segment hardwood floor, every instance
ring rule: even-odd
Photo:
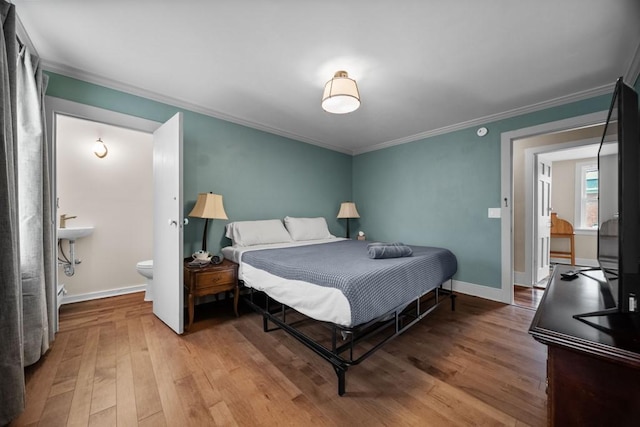
[[[529,308],[535,310],[538,306],[541,300],[544,293],[545,289],[537,287],[529,287],[514,285],[514,304],[522,307]]]
[[[183,336],[176,335],[152,314],[151,306],[140,293],[62,306],[60,317],[60,330],[50,351],[37,365],[27,368],[27,409],[12,425],[146,426],[263,425],[482,425],[541,426],[546,424],[545,368],[547,350],[527,333],[534,311],[459,294],[455,313],[445,303],[404,334],[389,343],[361,365],[347,371],[347,394],[340,398],[336,391],[336,376],[331,366],[282,331],[262,333],[262,319],[241,304],[239,318],[234,317],[231,304],[224,302],[196,306],[196,318],[191,332]]]

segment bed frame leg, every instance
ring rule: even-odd
[[[334,369],[338,377],[338,395],[342,397],[345,393],[346,389],[346,369],[341,368],[334,365]]]
[[[455,311],[455,299],[457,295],[456,295],[452,293],[450,296],[451,300],[451,310],[454,311]]]

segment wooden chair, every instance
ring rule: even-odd
[[[557,213],[551,212],[551,229],[550,238],[558,238],[569,239],[570,243],[570,251],[566,251],[550,250],[550,258],[562,258],[571,260],[571,265],[575,265],[575,256],[574,229],[571,223],[557,217]]]

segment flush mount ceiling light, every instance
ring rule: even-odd
[[[104,158],[108,154],[108,150],[101,138],[98,138],[96,142],[94,143],[94,147],[93,151],[95,155],[99,158]]]
[[[352,112],[359,108],[360,104],[360,98],[358,88],[355,80],[349,78],[346,71],[341,70],[336,72],[333,78],[326,83],[322,99],[322,108],[329,113],[338,114],[343,114]]]

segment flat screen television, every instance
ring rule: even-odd
[[[573,316],[577,318],[623,313],[638,312],[638,298],[640,294],[640,143],[638,97],[634,89],[624,83],[622,77],[617,80],[598,153],[598,262],[606,281],[601,283],[602,297],[605,305],[604,310]]]

